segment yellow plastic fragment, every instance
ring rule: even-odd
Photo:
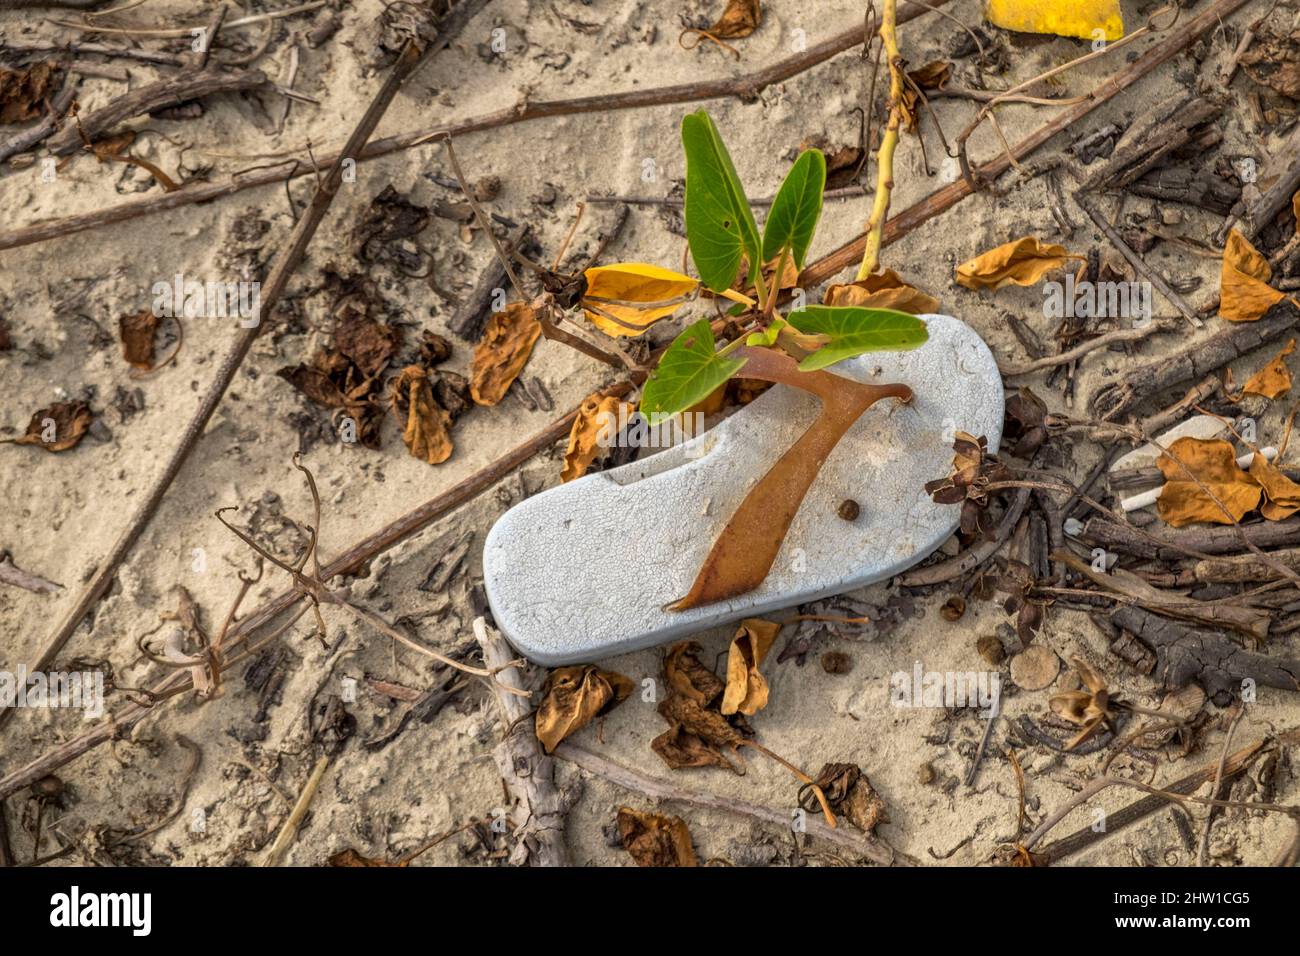
[[[986,0],[986,17],[991,24],[1009,30],[1094,40],[1114,41],[1123,37],[1124,29],[1119,0]]]

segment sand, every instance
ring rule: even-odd
[[[281,643],[283,683],[264,708],[239,667],[216,700],[168,700],[129,734],[64,767],[65,807],[46,814],[43,854],[74,844],[64,862],[232,865],[259,863],[317,761],[310,737],[326,700],[355,684],[355,736],[332,761],[286,862],[311,866],[346,848],[392,860],[438,834],[501,811],[502,787],[490,753],[502,730],[491,697],[474,682],[429,723],[417,721],[377,752],[361,744],[391,728],[407,705],[370,689],[366,677],[423,690],[436,680],[428,660],[328,608],[328,649],[313,637],[308,616]],[[294,225],[281,184],[1,253],[0,304],[16,346],[0,355],[1,437],[16,437],[36,408],[84,396],[100,424],[75,450],[55,455],[23,446],[0,446],[0,544],[22,568],[64,585],[52,596],[0,585],[0,669],[34,659],[159,472],[238,329],[228,320],[185,319],[183,347],[167,368],[133,379],[117,344],[117,319],[150,306],[150,287],[179,273],[202,280],[265,266]],[[528,408],[517,385],[498,407],[474,409],[454,426],[455,455],[437,467],[409,457],[390,416],[378,451],[337,443],[324,414],[274,374],[328,340],[322,269],[353,266],[350,233],[374,196],[389,185],[421,205],[460,197],[436,181],[452,174],[442,147],[433,142],[361,166],[335,202],[269,331],[258,340],[201,441],[103,600],[58,658],[110,661],[119,687],[147,686],[162,673],[136,649],[142,635],[157,643],[179,584],[196,599],[208,629],[217,630],[254,556],[212,516],[219,507],[283,556],[302,546],[311,501],[290,456],[301,447],[324,497],[320,551],[328,557],[493,461],[610,379],[606,368],[556,342],[540,341],[522,378],[542,383],[555,408]],[[986,670],[975,643],[1007,622],[998,603],[975,601],[955,624],[938,614],[950,591],[939,587],[889,632],[823,639],[804,664],[768,662],[771,704],[751,721],[766,746],[812,771],[833,760],[859,763],[890,807],[879,833],[904,860],[980,864],[1017,833],[1016,775],[1004,755],[1010,718],[1044,715],[1053,689],[1009,694],[974,787],[962,783],[986,724],[973,710],[892,707],[888,688],[894,672]],[[383,136],[522,103],[737,75],[789,55],[802,33],[810,45],[858,22],[859,12],[825,0],[769,5],[760,30],[735,44],[740,62],[715,48],[681,49],[678,31],[716,16],[719,4],[493,0],[450,48],[419,69],[378,128]],[[149,130],[132,149],[169,172],[219,179],[308,144],[323,152],[344,140],[384,78],[372,64],[378,0],[340,5],[341,31],[316,50],[300,39],[324,11],[285,19],[257,68],[284,82],[295,41],[302,57],[294,88],[320,103],[294,102],[279,133],[283,96],[219,97],[199,119],[135,121]],[[685,174],[675,126],[692,104],[540,120],[461,137],[457,148],[468,177],[500,176],[493,212],[530,225],[549,258],[567,233],[578,201],[589,195],[664,196]],[[992,246],[1028,234],[1082,251],[1105,242],[1070,203],[1077,231],[1065,238],[1050,211],[1046,176],[1005,192],[975,195],[887,249],[883,260],[980,333],[999,357],[1024,357],[1002,314],[1017,313],[1046,341],[1052,332],[1038,288],[976,294],[954,285],[953,266]],[[412,539],[390,550],[349,583],[351,597],[444,653],[470,640],[471,600],[486,531],[512,502],[559,481],[559,445]],[[771,195],[800,141],[816,135],[835,145],[856,144],[867,67],[854,51],[764,91],[755,102],[709,101],[751,196]],[[743,777],[718,769],[670,772],[648,746],[664,728],[652,702],[638,694],[574,739],[611,760],[656,776],[770,807],[793,808],[797,785],[783,768],[753,756]],[[4,227],[111,206],[161,189],[140,169],[79,156],[46,184],[37,165],[0,174]],[[676,802],[660,808],[686,819],[701,859],[744,863],[827,862],[850,853],[814,842],[798,855],[789,831]],[[619,805],[647,808],[652,802],[560,763],[559,782],[573,793],[567,840],[579,864],[632,865],[606,835]],[[1054,611],[1038,640],[1062,657],[1084,655],[1134,702],[1155,707],[1164,694],[1113,657],[1086,616]],[[1195,861],[1166,810],[1067,861],[1080,864],[1171,865]],[[1177,97],[1232,44],[1213,30],[1204,66],[1182,55],[1075,126],[1077,136]],[[1037,744],[1021,750],[1031,827],[1098,771],[1103,755],[1063,756]],[[493,255],[485,237],[437,217],[420,237],[443,287],[465,295]],[[1266,864],[1289,832],[1284,818],[1232,809],[1215,829],[1210,858],[1217,864]],[[25,710],[0,733],[0,771],[11,771],[88,726],[69,710]],[[453,309],[420,281],[379,266],[374,273],[412,352],[422,329],[444,332]],[[634,207],[610,256],[677,265],[685,247],[670,210]],[[1210,726],[1190,756],[1172,746],[1122,763],[1166,781],[1219,758],[1222,712],[1209,705]],[[999,40],[1010,84],[1081,53],[1081,42],[1024,36]],[[1182,331],[1123,352],[1097,352],[1082,363],[1075,412],[1105,377],[1184,340]],[[952,21],[930,13],[901,29],[904,54],[913,65],[944,56],[962,33]],[[1164,241],[1149,256],[1157,268],[1205,280],[1190,297],[1198,307],[1217,291],[1217,261]],[[1264,689],[1236,733],[1239,743],[1298,723],[1296,696]],[[943,181],[926,175],[917,137],[905,136],[896,163],[895,212],[923,198]],[[420,865],[500,864],[509,841],[497,835],[491,848],[465,832],[422,855]],[[869,198],[829,202],[811,254],[821,255],[860,232]],[[207,19],[193,4],[154,0],[118,18],[129,25],[189,25]],[[1245,111],[1230,110],[1227,152],[1265,158],[1273,147]],[[5,805],[16,855],[31,858],[36,804],[25,789]],[[31,12],[0,14],[0,32],[10,40],[72,35]],[[472,534],[467,562],[438,593],[419,589],[449,545]],[[641,682],[659,677],[660,652],[652,649],[596,663]],[[568,261],[581,264],[615,207],[589,205]],[[1052,116],[1053,108],[1011,105],[998,115],[1012,142]],[[1085,92],[1116,68],[1123,51],[1063,76],[1064,93]],[[80,98],[84,112],[122,95],[120,81],[85,77]],[[944,98],[934,105],[950,137],[974,114],[969,102]],[[1067,439],[1059,466],[1081,476],[1099,448]],[[284,588],[288,577],[269,565],[244,609]],[[724,660],[730,627],[698,634],[707,660]],[[1202,241],[1219,225],[1216,217],[1190,210],[1181,230]],[[852,658],[849,674],[827,675],[816,658],[832,648]],[[1041,373],[1023,378],[1058,412],[1069,411]],[[1298,787],[1284,760],[1272,799],[1294,801]],[[977,160],[999,149],[987,125],[970,142]],[[967,25],[980,22],[977,3],[959,0],[946,8]],[[455,338],[449,369],[467,371],[472,346]],[[1112,810],[1136,798],[1113,789],[1090,805]],[[943,155],[930,118],[921,123],[932,163]],[[894,591],[880,583],[855,596],[882,605]],[[1260,0],[1230,19],[1239,28],[1266,10]],[[203,755],[188,784],[186,737]],[[1079,811],[1054,836],[1090,824],[1091,811]],[[131,88],[150,81],[155,71],[131,63]],[[1132,30],[1150,10],[1123,3]],[[302,178],[290,190],[301,207],[312,185]],[[1064,135],[1035,157],[1053,156],[1075,137]],[[113,844],[174,814],[156,833]],[[237,34],[257,43],[261,24]]]

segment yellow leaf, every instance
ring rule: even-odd
[[[1237,522],[1258,505],[1263,492],[1257,480],[1238,466],[1232,444],[1221,439],[1210,440],[1182,437],[1172,443],[1156,462],[1167,480],[1157,500],[1160,517],[1173,527],[1199,522],[1230,524]]]
[[[909,285],[892,270],[887,270],[850,284],[844,285],[833,285],[827,289],[824,299],[825,304],[831,305],[894,309],[916,315],[930,314],[939,310],[939,300]]]
[[[534,311],[526,302],[508,303],[504,312],[494,313],[487,324],[482,338],[475,349],[471,365],[471,396],[477,404],[491,406],[499,402],[527,363],[534,345],[542,330]]]
[[[769,695],[769,687],[759,670],[780,629],[780,624],[760,619],[744,619],[729,649],[726,685],[720,710],[724,716],[738,712],[751,716],[766,705]]]
[[[1300,511],[1300,487],[1260,454],[1255,454],[1249,470],[1250,475],[1255,478],[1263,490],[1264,503],[1261,507],[1261,513],[1268,520],[1280,521]]]
[[[584,475],[590,465],[608,446],[608,441],[616,432],[621,409],[625,418],[630,416],[636,407],[613,396],[606,396],[599,392],[585,398],[572,426],[560,481],[568,482]]]
[[[1041,244],[1035,237],[1025,237],[987,251],[957,267],[956,280],[960,285],[976,290],[988,288],[996,290],[1010,283],[1022,286],[1034,285],[1047,273],[1063,266],[1071,259],[1083,260],[1085,257],[1067,252],[1061,245]]]
[[[696,290],[699,284],[697,279],[654,265],[642,263],[619,263],[613,265],[590,268],[584,273],[589,287],[583,297],[584,312],[589,320],[608,335],[619,337],[632,337],[641,335],[655,322],[672,314],[680,308]]]
[[[1092,40],[1101,39],[1112,41],[1122,38],[1124,34],[1122,14],[1118,0],[986,0],[986,17],[991,24],[1005,29],[1022,32],[1048,34]]]
[[[1267,261],[1235,228],[1230,234],[1224,250],[1221,272],[1219,316],[1228,321],[1255,321],[1282,298],[1285,294],[1268,286],[1272,271]]]
[[[427,371],[419,365],[410,365],[403,370],[393,386],[393,404],[398,413],[405,404],[407,418],[402,439],[411,455],[430,464],[438,464],[448,459],[454,450],[449,433],[450,417],[434,398]]]
[[[1260,395],[1269,399],[1275,399],[1289,391],[1292,384],[1291,372],[1284,359],[1296,351],[1296,339],[1292,338],[1286,347],[1250,378],[1243,387],[1243,393]]]

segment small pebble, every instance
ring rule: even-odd
[[[860,507],[858,503],[852,499],[845,499],[840,505],[837,511],[838,516],[843,520],[851,522],[856,520],[860,514]]]

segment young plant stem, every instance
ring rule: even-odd
[[[880,252],[883,242],[883,228],[888,212],[893,184],[893,160],[899,137],[903,110],[903,69],[896,36],[897,15],[896,0],[883,0],[883,8],[879,33],[890,74],[889,115],[877,154],[877,181],[872,210],[865,229],[866,239],[862,260],[856,278],[860,282],[878,269]]]

